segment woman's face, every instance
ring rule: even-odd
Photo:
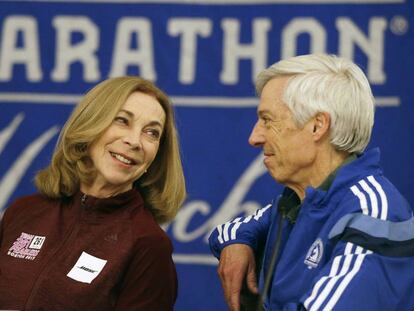
[[[97,174],[95,179],[91,185],[82,185],[81,190],[85,193],[100,197],[106,197],[121,193],[131,189],[134,181],[144,174],[155,158],[159,148],[160,140],[164,127],[166,117],[163,109],[159,102],[153,96],[140,92],[134,92],[129,96],[111,124],[97,140],[90,146],[89,153]]]

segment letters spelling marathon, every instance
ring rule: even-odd
[[[211,18],[188,18],[166,17],[166,33],[169,39],[158,42],[159,38],[153,35],[153,26],[160,23],[145,17],[121,17],[113,22],[114,33],[102,30],[92,17],[81,15],[74,16],[54,15],[49,21],[28,15],[9,15],[4,17],[0,37],[0,81],[12,82],[18,72],[29,82],[39,82],[49,79],[53,82],[65,82],[75,78],[89,83],[96,82],[107,76],[119,76],[128,74],[128,69],[134,68],[145,78],[156,81],[157,73],[155,64],[162,63],[159,58],[166,56],[154,46],[160,45],[164,51],[178,48],[177,53],[168,53],[168,57],[177,55],[178,59],[173,63],[178,63],[177,81],[182,84],[192,84],[198,81],[196,73],[202,74],[197,68],[197,61],[203,62],[212,60],[212,54],[218,54],[214,59],[222,60],[218,66],[219,72],[212,73],[222,85],[233,85],[239,82],[239,67],[243,60],[248,60],[251,67],[251,80],[269,64],[269,47],[280,46],[280,57],[284,58],[297,55],[300,36],[309,35],[309,49],[315,51],[326,52],[327,42],[327,33],[331,34],[323,23],[316,18],[302,17],[294,17],[280,29],[275,29],[271,17],[254,18],[247,23],[235,18],[222,18],[219,25],[215,25]],[[368,30],[361,29],[351,17],[340,16],[335,19],[335,23],[338,40],[337,54],[352,58],[357,48],[367,56],[367,76],[372,84],[385,84],[387,76],[384,67],[384,49],[385,35],[393,35],[386,31],[390,21],[381,16],[367,17]],[[43,56],[41,51],[46,50],[43,40],[51,41],[44,33],[53,33],[55,37],[55,47],[51,51],[52,55]],[[250,42],[241,42],[241,31],[251,32]],[[280,31],[281,44],[267,41],[280,36],[270,32]],[[212,50],[208,47],[215,46],[218,38],[222,38],[221,46]],[[102,53],[101,46],[113,46],[108,52]],[[103,64],[109,64],[109,71],[103,72]],[[76,78],[72,67],[75,63],[77,67]],[[75,35],[81,38],[75,42],[72,40]],[[14,69],[19,66],[25,70],[18,71]],[[46,68],[51,68],[50,72],[45,72]],[[198,48],[203,43],[205,48]]]

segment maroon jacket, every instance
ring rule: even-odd
[[[86,196],[80,193],[64,201],[52,200],[38,194],[19,199],[6,210],[0,228],[0,309],[27,310],[140,310],[151,311],[172,310],[177,295],[177,281],[175,267],[171,257],[172,247],[170,240],[146,208],[138,191],[131,190],[115,197],[102,199]]]

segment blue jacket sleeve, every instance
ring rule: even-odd
[[[225,247],[232,244],[245,244],[251,247],[256,252],[260,240],[264,242],[271,222],[272,206],[271,204],[259,209],[253,214],[246,217],[239,217],[226,223],[217,226],[211,234],[209,238],[209,242],[211,251],[216,258],[219,258],[222,250]]]
[[[389,257],[380,255],[352,243],[339,241],[335,247],[332,257],[314,280],[312,288],[301,298],[301,303],[308,311],[323,310],[333,310],[338,311],[355,310],[411,310],[400,305],[402,301],[408,299],[414,289],[412,273],[414,266],[413,260],[406,257]]]

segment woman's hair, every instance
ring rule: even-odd
[[[136,77],[119,77],[103,81],[88,92],[76,107],[61,131],[50,165],[38,173],[35,178],[35,184],[40,192],[51,198],[60,198],[72,196],[79,190],[82,183],[90,184],[96,175],[89,153],[89,148],[93,142],[97,140],[110,125],[129,96],[134,92],[141,92],[153,96],[160,104],[165,112],[166,118],[158,152],[153,162],[145,174],[135,181],[134,186],[139,188],[146,204],[150,209],[158,223],[166,222],[174,218],[186,195],[185,183],[180,155],[178,139],[172,106],[166,94],[149,81]]]
[[[336,150],[359,153],[363,152],[369,142],[374,121],[374,100],[369,83],[361,69],[351,61],[332,55],[315,54],[299,56],[279,61],[261,72],[258,76],[256,82],[256,92],[260,95],[266,83],[272,79],[283,76],[291,76],[285,89],[283,99],[291,111],[297,125],[301,127],[309,120],[319,112],[328,112],[331,118],[330,141]]]

